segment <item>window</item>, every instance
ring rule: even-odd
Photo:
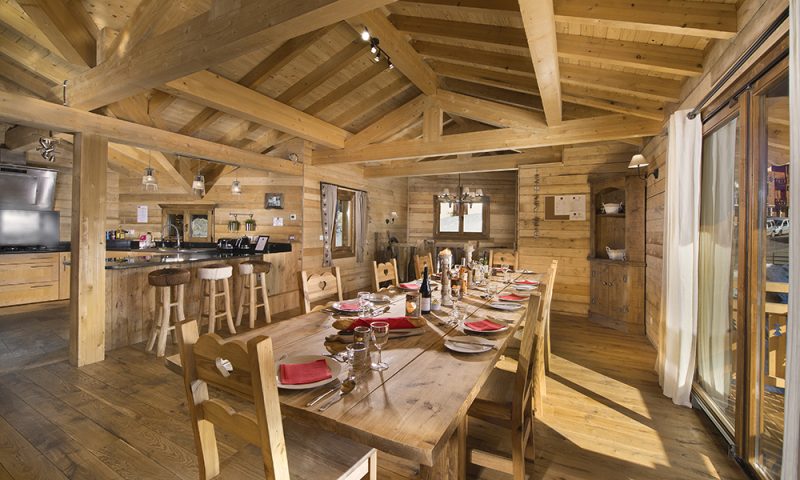
[[[180,231],[181,241],[190,242],[213,242],[214,237],[213,232],[214,210],[214,206],[192,205],[159,205],[162,209],[162,232],[164,240],[173,242],[177,239],[175,234],[176,230]]]
[[[334,227],[334,243],[332,251],[332,258],[338,258],[351,257],[355,255],[355,244],[354,240],[355,236],[355,210],[354,191],[339,188],[337,194],[337,203]]]
[[[474,202],[461,204],[444,201],[434,196],[434,237],[440,239],[489,239],[489,197],[483,197],[479,200]]]

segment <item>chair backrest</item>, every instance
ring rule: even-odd
[[[199,458],[200,478],[211,478],[219,474],[219,460],[214,427],[218,427],[261,447],[266,479],[284,479],[290,477],[277,388],[271,338],[263,336],[252,338],[246,344],[236,341],[225,343],[214,333],[199,336],[198,325],[194,319],[179,324],[177,329],[187,402],[192,420],[196,448]],[[255,407],[255,416],[250,412],[237,411],[227,402],[218,398],[210,398],[208,386],[224,390],[253,403]],[[225,369],[223,362],[231,367]]]
[[[494,267],[498,266],[507,265],[511,266],[515,270],[519,268],[518,261],[518,255],[515,250],[505,249],[491,249],[489,256],[489,263],[490,267]]]
[[[333,297],[338,297],[339,302],[343,300],[340,272],[339,267],[332,268],[310,274],[305,271],[301,271],[301,286],[303,293],[304,313],[308,313],[312,311],[312,304],[318,302],[329,299]]]
[[[556,275],[558,264],[558,260],[552,260],[551,265],[549,268],[548,273],[547,281],[543,298],[543,315],[546,324],[549,324],[550,312]]]
[[[431,253],[426,253],[428,254],[415,256],[415,268],[416,278],[421,278],[423,274],[424,267],[428,266],[429,275],[430,274],[434,273],[434,266]]]
[[[517,362],[517,367],[512,396],[512,422],[514,426],[522,426],[531,421],[533,393],[536,386],[533,379],[537,368],[536,362],[540,361],[540,351],[543,345],[544,329],[544,323],[542,314],[543,300],[542,295],[538,292],[531,295],[528,303]]]
[[[398,272],[396,259],[391,259],[390,261],[380,264],[373,260],[374,282],[373,286],[375,291],[378,291],[381,287],[381,283],[390,282],[391,285],[396,286],[399,284]]]

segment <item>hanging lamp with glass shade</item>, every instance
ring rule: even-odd
[[[144,170],[144,174],[142,177],[142,187],[144,191],[152,191],[154,192],[158,190],[158,186],[157,181],[155,177],[155,170],[152,168],[149,155],[148,166]]]
[[[192,183],[192,190],[195,195],[201,196],[205,195],[205,181],[203,175],[196,175]]]
[[[241,183],[238,179],[238,173],[231,185],[231,194],[234,195],[241,195],[242,191]],[[238,170],[238,166],[237,169],[235,170]]]

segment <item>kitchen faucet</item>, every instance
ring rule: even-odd
[[[169,227],[171,227],[175,229],[177,241],[176,248],[180,249],[181,245],[180,229],[175,225],[171,223],[167,223],[164,228],[168,231],[169,231]],[[164,233],[162,229],[162,238]]]

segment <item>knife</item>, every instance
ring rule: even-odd
[[[491,347],[489,348],[494,349],[497,347],[493,344],[491,344],[479,342],[473,342],[454,340],[448,339],[445,341],[452,343],[464,345],[480,346],[487,347]]]
[[[336,381],[333,387],[318,396],[311,401],[306,404],[307,407],[312,407],[323,399],[337,391],[341,388],[341,381]]]

